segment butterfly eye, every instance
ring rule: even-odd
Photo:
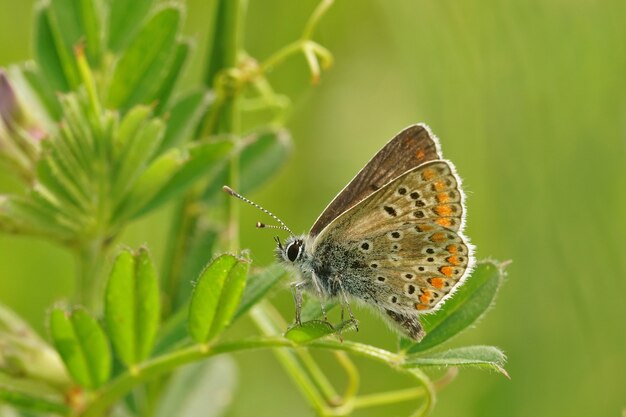
[[[290,243],[287,248],[286,253],[287,251],[287,257],[289,261],[294,262],[297,258],[300,252],[301,244],[300,242],[296,241],[297,242]]]

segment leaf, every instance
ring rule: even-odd
[[[113,138],[114,157],[116,160],[122,158],[129,146],[128,144],[132,142],[152,114],[152,107],[147,105],[137,105],[132,108],[126,113],[121,121],[117,130]]]
[[[209,340],[220,334],[231,322],[234,316],[245,289],[246,281],[250,265],[249,261],[245,260],[239,260],[233,267],[229,273],[224,285],[220,299],[218,308],[209,335]]]
[[[157,408],[156,417],[218,417],[224,415],[234,396],[234,391],[237,385],[237,371],[236,362],[229,356],[223,355],[201,362],[183,367],[174,374],[160,400]],[[211,407],[206,406],[211,403]]]
[[[64,362],[71,376],[78,384],[91,389],[97,388],[109,379],[111,371],[111,352],[104,331],[95,319],[84,310],[77,309],[70,313],[56,307],[51,313],[49,326],[51,337],[56,348]]]
[[[137,180],[131,189],[129,190],[113,216],[114,220],[120,223],[149,211],[145,208],[152,200],[162,193],[162,189],[171,182],[172,177],[189,161],[181,153],[178,149],[172,149],[150,164]]]
[[[131,136],[120,151],[120,160],[117,166],[113,191],[114,198],[118,198],[131,186],[143,170],[152,157],[159,146],[165,131],[165,124],[161,119],[154,118],[146,122],[137,129],[134,135]]]
[[[147,358],[152,350],[159,322],[160,304],[158,286],[158,281],[154,267],[146,249],[140,248],[138,253],[134,254],[128,250],[123,250],[116,258],[107,286],[105,298],[105,318],[109,334],[117,355],[124,364],[129,367],[138,363]]]
[[[45,109],[49,117],[56,121],[60,121],[62,116],[62,111],[58,100],[51,89],[42,72],[32,61],[30,61],[20,65],[19,70],[27,81],[29,86],[36,94],[40,102]]]
[[[243,146],[240,152],[240,186],[238,191],[245,195],[249,194],[277,173],[286,161],[291,151],[291,138],[287,130],[279,129],[277,130],[268,130],[255,133],[242,140]],[[222,187],[227,181],[228,176],[226,167],[220,172],[205,190],[204,199],[211,199],[221,191]]]
[[[504,353],[497,348],[492,346],[468,346],[435,353],[409,355],[406,359],[404,367],[449,366],[472,367],[484,367],[493,369],[501,373],[508,378],[510,377],[504,368],[507,359]]]
[[[354,329],[356,322],[349,320],[345,321],[335,326],[326,321],[320,320],[311,320],[302,322],[301,325],[294,325],[288,329],[284,336],[288,339],[299,344],[304,344],[328,335],[336,334],[340,334],[345,331]]]
[[[110,0],[109,27],[108,32],[109,36],[108,43],[111,50],[118,52],[126,45],[129,39],[137,30],[143,26],[146,16],[155,0]]]
[[[42,413],[55,413],[61,415],[69,415],[70,409],[64,402],[63,396],[58,392],[52,390],[48,385],[22,378],[12,378],[0,372],[0,404],[7,403],[24,410]],[[1,411],[0,415],[4,415]]]
[[[424,351],[444,342],[474,323],[488,310],[495,297],[503,278],[503,271],[493,261],[485,261],[478,264],[472,274],[456,292],[439,310],[432,314],[423,316],[422,321],[426,335],[420,342],[411,346],[406,352],[412,353]]]
[[[160,8],[131,41],[115,66],[108,97],[107,106],[114,108],[127,109],[136,104],[145,103],[151,97],[155,87],[160,85],[164,77],[163,68],[167,68],[170,60],[173,56],[172,51],[175,46],[175,41],[180,27],[181,13],[180,7],[172,6]]]
[[[190,302],[188,323],[190,334],[196,342],[203,343],[208,341],[227,326],[234,314],[242,294],[249,265],[247,260],[239,259],[232,255],[225,254],[220,256],[210,263],[201,274],[195,288]]]
[[[234,317],[235,319],[246,313],[246,312],[266,295],[269,290],[285,276],[288,274],[284,267],[277,263],[275,263],[258,272],[250,275],[245,291]]]
[[[203,91],[197,91],[186,96],[177,101],[170,110],[165,134],[161,143],[160,152],[166,149],[179,145],[188,139],[190,139],[200,120],[214,100],[214,94]]]
[[[72,227],[56,222],[54,214],[25,197],[17,196],[11,196],[0,200],[0,216],[5,230],[16,231],[26,234],[41,235],[60,240],[70,240],[75,237],[75,231]]]
[[[53,25],[53,29],[58,32],[57,48],[62,50],[61,56],[65,56],[72,60],[74,47],[82,41],[86,44],[86,49],[90,63],[94,66],[98,66],[102,51],[100,20],[97,16],[103,14],[98,9],[93,0],[51,0],[49,8],[49,16]],[[74,60],[71,64],[76,65]]]
[[[69,84],[64,72],[60,57],[56,47],[48,15],[48,7],[41,1],[36,11],[36,19],[34,39],[34,54],[45,78],[51,85],[54,91],[69,91]]]
[[[159,89],[155,91],[151,99],[158,102],[155,110],[156,114],[160,114],[167,108],[171,94],[174,89],[188,58],[189,53],[192,46],[191,41],[187,40],[177,43],[173,58],[172,59],[162,81]]]
[[[260,132],[254,141],[241,152],[240,160],[241,174],[240,184],[242,192],[248,194],[263,184],[280,170],[286,161],[290,153],[292,146],[291,137],[289,133],[286,129],[279,129]]]
[[[219,170],[227,161],[231,155],[234,148],[233,142],[229,140],[212,140],[208,142],[199,142],[188,145],[185,149],[188,151],[189,155],[183,166],[164,184],[157,194],[137,215],[141,215],[159,206],[165,202],[182,193],[197,180],[204,176],[210,177],[216,174]]]

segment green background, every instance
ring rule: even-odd
[[[270,75],[276,89],[294,98],[289,124],[296,144],[291,160],[277,178],[251,197],[279,215],[294,231],[306,231],[327,203],[386,141],[407,125],[423,120],[440,137],[445,156],[455,162],[468,195],[468,234],[477,246],[477,257],[514,260],[494,309],[473,329],[454,339],[449,345],[492,344],[504,349],[509,358],[510,381],[496,374],[467,370],[441,392],[433,416],[622,416],[626,406],[626,134],[626,3],[622,0],[406,1],[338,0],[319,27],[316,38],[333,52],[336,63],[315,88],[310,86],[303,59],[296,57]],[[0,299],[43,329],[43,315],[54,302],[72,292],[74,266],[70,255],[45,241],[0,235]],[[308,406],[268,352],[238,355],[240,384],[228,416],[313,415]],[[250,0],[245,45],[252,55],[261,59],[298,36],[316,1]],[[0,66],[30,58],[32,1],[0,0]],[[208,1],[189,1],[186,33],[199,40],[186,87],[198,83],[208,28]],[[254,230],[254,221],[266,219],[248,206],[242,209],[242,245],[250,248],[258,265],[272,262],[272,232]],[[135,224],[123,239],[128,244],[148,243],[160,260],[168,217],[168,208]],[[364,393],[405,386],[408,381],[374,363],[359,361]],[[381,321],[360,308],[361,332],[347,337],[389,348],[394,347],[394,338]],[[362,416],[407,415],[412,403],[360,412]],[[5,173],[0,173],[0,193],[15,191],[17,184]],[[293,313],[286,289],[276,298],[288,318]],[[244,321],[234,331],[253,331],[253,327]],[[342,374],[330,371],[331,378],[341,386]]]

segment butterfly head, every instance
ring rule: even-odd
[[[285,244],[283,245],[278,237],[275,238],[277,244],[276,253],[278,260],[290,264],[288,263],[294,264],[302,260],[305,252],[305,241],[301,237],[291,236],[285,240]]]

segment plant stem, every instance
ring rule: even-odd
[[[275,349],[274,353],[277,358],[285,370],[300,389],[300,390],[314,408],[319,416],[327,415],[327,407],[325,401],[319,393],[324,391],[314,379],[309,378],[305,369],[301,365],[296,357],[295,353],[280,349]],[[276,322],[276,318],[277,312],[270,306],[268,301],[262,301],[251,310],[250,315],[254,322],[264,335],[268,336],[275,335],[280,332],[279,327]],[[314,378],[319,374],[314,372],[308,374]]]
[[[96,311],[99,307],[100,300],[98,296],[100,288],[101,280],[100,266],[104,256],[104,247],[99,239],[83,243],[75,252],[77,268],[75,298],[77,303]]]
[[[422,387],[418,387],[416,388],[410,388],[406,389],[360,396],[354,399],[353,406],[355,409],[364,408],[389,404],[421,398],[426,395],[426,390]]]

